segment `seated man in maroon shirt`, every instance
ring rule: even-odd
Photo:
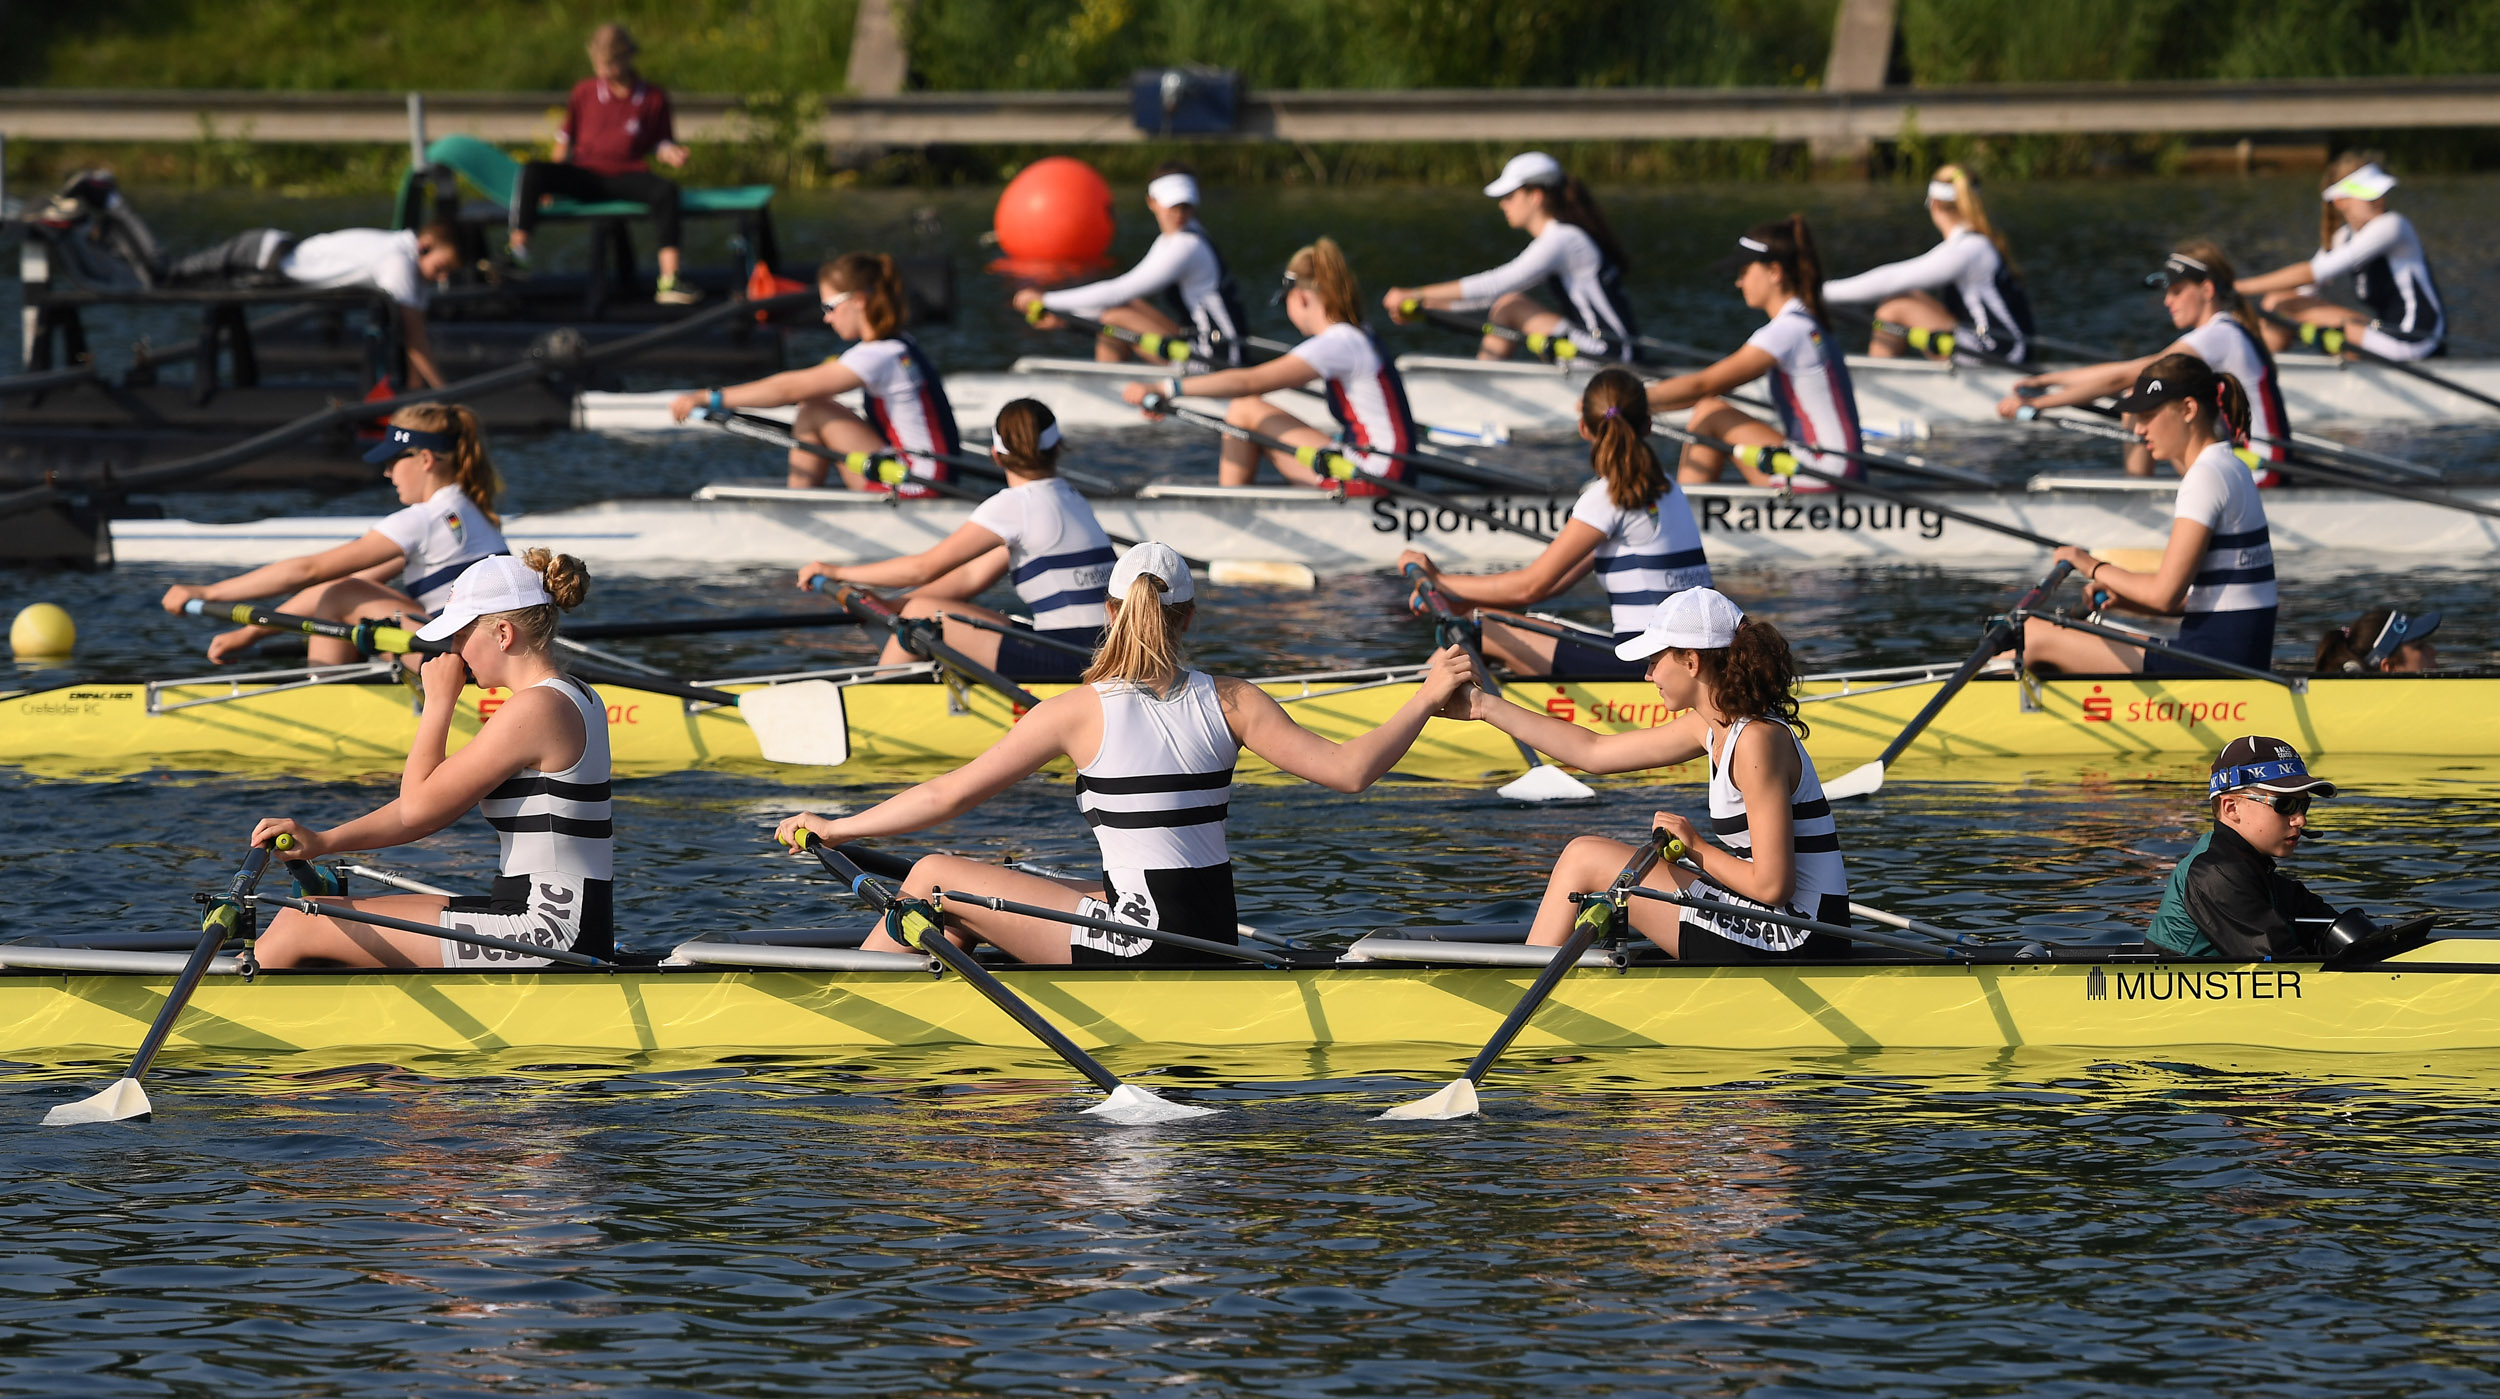
[[[596,75],[577,84],[570,96],[565,124],[556,137],[557,162],[529,162],[522,167],[510,212],[509,251],[515,266],[527,267],[528,247],[543,196],[558,195],[586,202],[627,200],[643,202],[652,210],[658,242],[658,302],[688,305],[701,299],[700,291],[679,285],[680,199],[678,184],[651,172],[647,158],[653,155],[672,168],[683,166],[689,152],[674,140],[672,109],[666,91],[639,78],[632,61],[639,48],[624,25],[609,23],[595,31],[587,48]]]

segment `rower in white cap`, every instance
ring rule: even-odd
[[[2399,181],[2384,169],[2378,152],[2349,152],[2328,166],[2322,182],[2319,251],[2307,260],[2237,282],[2240,294],[2261,297],[2263,309],[2307,325],[2341,330],[2365,350],[2387,360],[2411,361],[2436,355],[2445,340],[2444,306],[2417,232],[2406,216],[2389,209],[2387,198]],[[2325,300],[2318,287],[2350,275],[2354,293],[2366,309],[2353,309]],[[2288,349],[2295,332],[2271,320],[2262,329],[2273,350]]]
[[[1050,313],[1066,313],[1142,334],[1177,336],[1187,327],[1195,358],[1220,367],[1240,366],[1248,326],[1233,279],[1199,216],[1200,191],[1195,175],[1185,163],[1169,162],[1159,166],[1146,191],[1146,205],[1160,232],[1142,259],[1125,274],[1107,280],[1046,292],[1031,287],[1021,288],[1013,296],[1013,306],[1039,328],[1056,329],[1063,323]],[[1126,360],[1134,347],[1105,335],[1096,339],[1096,358],[1106,363]],[[1147,300],[1159,294],[1167,300],[1169,314]]]
[[[1508,226],[1528,232],[1532,241],[1517,257],[1499,267],[1454,280],[1414,288],[1392,287],[1382,300],[1394,321],[1413,320],[1407,303],[1438,309],[1487,308],[1491,322],[1529,335],[1567,338],[1582,356],[1636,359],[1637,328],[1624,282],[1628,261],[1588,188],[1545,152],[1529,152],[1513,157],[1483,193],[1497,200]],[[1489,334],[1480,343],[1479,358],[1501,359],[1513,352],[1513,340]],[[1529,289],[1541,286],[1560,312],[1527,295]]]
[[[1696,823],[1675,812],[1658,812],[1652,822],[1684,842],[1701,873],[1661,862],[1645,882],[1735,906],[1774,909],[1842,926],[1849,923],[1848,881],[1831,810],[1803,741],[1807,725],[1797,717],[1794,664],[1788,644],[1772,624],[1747,618],[1733,602],[1712,588],[1679,591],[1660,606],[1646,631],[1616,647],[1619,657],[1649,662],[1647,678],[1679,717],[1652,729],[1603,734],[1472,689],[1453,701],[1449,716],[1483,720],[1555,760],[1595,774],[1645,770],[1709,759],[1709,817],[1716,844],[1704,840]],[[1633,926],[1679,961],[1714,963],[1846,956],[1845,940],[1732,915],[1643,901],[1630,910]],[[1631,845],[1586,835],[1568,844],[1554,868],[1529,937],[1530,945],[1560,946],[1579,911],[1570,895],[1604,889],[1634,853]]]
[[[1195,614],[1194,584],[1185,560],[1168,545],[1149,541],[1129,549],[1110,575],[1110,623],[1082,685],[1045,700],[974,761],[851,816],[832,819],[806,812],[782,822],[775,836],[786,845],[804,828],[829,845],[917,831],[951,820],[1064,755],[1076,766],[1079,810],[1100,843],[1101,880],[1057,880],[956,856],[934,855],[918,860],[903,886],[907,895],[927,900],[936,890],[961,891],[1224,943],[1237,942],[1236,898],[1227,842],[1229,799],[1238,752],[1245,747],[1286,772],[1349,794],[1366,789],[1404,755],[1430,718],[1472,678],[1471,662],[1456,646],[1437,652],[1415,694],[1378,728],[1339,744],[1301,728],[1277,701],[1252,684],[1187,668],[1182,640]],[[1195,959],[1144,938],[948,900],[942,907],[948,932],[961,945],[983,940],[1027,963],[1121,966]],[[871,950],[907,950],[881,928],[864,945]]]

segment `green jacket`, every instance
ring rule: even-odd
[[[2336,911],[2298,882],[2278,872],[2272,859],[2256,851],[2237,833],[2217,822],[2177,863],[2147,934],[2148,941],[2177,956],[2266,960],[2314,950],[2314,935],[2292,920],[2332,918]]]

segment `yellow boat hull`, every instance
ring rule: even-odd
[[[2280,685],[2233,679],[2119,678],[2054,680],[2033,684],[1989,676],[1961,691],[1901,761],[1910,767],[1941,760],[1986,769],[2031,765],[2061,769],[2209,756],[2235,735],[2265,732],[2294,742],[2313,760],[2357,755],[2413,756],[2455,764],[2500,759],[2500,677],[2319,678],[2299,693]],[[173,707],[233,692],[227,685],[164,686],[152,711],[145,683],[91,683],[0,697],[0,761],[62,776],[187,767],[218,771],[284,768],[329,774],[390,772],[400,767],[416,727],[412,692],[395,684],[347,684],[247,692],[241,699]],[[818,782],[833,771],[873,780],[922,775],[962,763],[987,748],[1015,718],[1006,700],[980,689],[955,697],[936,683],[857,684],[843,691],[851,761],[840,769],[779,769]],[[619,686],[604,687],[615,767],[636,776],[707,766],[770,768],[740,713]],[[1803,690],[1811,754],[1826,777],[1875,758],[1939,687],[1928,682],[1874,690],[1819,683]],[[1520,682],[1506,692],[1517,700],[1593,729],[1623,731],[1662,724],[1674,716],[1645,682]],[[1415,777],[1472,782],[1517,768],[1509,740],[1488,726],[1433,720],[1396,771]],[[1334,739],[1377,725],[1412,693],[1404,684],[1309,695],[1303,686],[1270,686],[1302,724]],[[455,746],[476,731],[479,707],[500,697],[470,693],[452,727]],[[1268,770],[1246,758],[1242,774],[1255,780]],[[1033,685],[1045,697],[1066,687]]]

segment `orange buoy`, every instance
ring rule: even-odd
[[[1098,261],[1107,253],[1115,232],[1111,190],[1101,174],[1085,161],[1065,156],[1050,156],[1029,165],[1012,179],[1002,193],[994,215],[994,228],[1000,249],[1012,260],[1039,263],[1082,264]]]

